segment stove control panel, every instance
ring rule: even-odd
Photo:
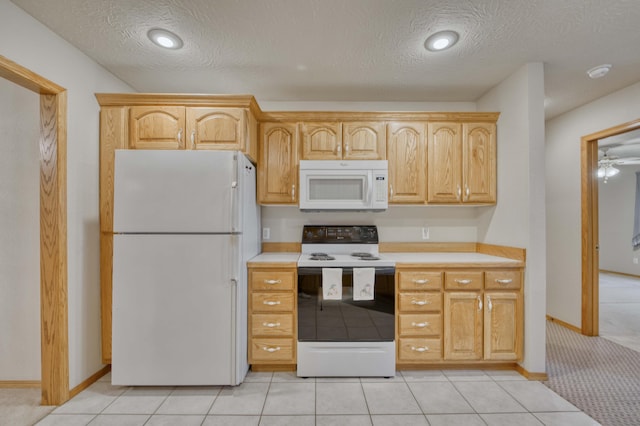
[[[305,244],[338,244],[342,243],[361,244],[378,244],[378,234],[376,225],[305,225],[303,228],[302,243]]]

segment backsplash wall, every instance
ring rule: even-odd
[[[270,236],[268,242],[300,242],[303,225],[378,225],[379,237],[381,242],[477,242],[477,218],[480,212],[492,207],[469,207],[409,206],[391,206],[384,212],[301,212],[296,206],[262,206],[262,228],[269,228]],[[429,240],[422,239],[422,227],[429,227]]]

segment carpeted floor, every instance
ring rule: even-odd
[[[17,388],[0,388],[0,426],[29,426],[34,424],[44,417],[56,408],[55,406],[44,406],[40,405],[41,399],[41,390],[38,388],[21,389]]]
[[[550,379],[543,383],[605,426],[631,425],[635,426],[640,425],[640,353],[599,337],[586,337],[547,320],[547,372]]]

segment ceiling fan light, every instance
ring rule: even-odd
[[[611,167],[607,167],[605,171],[605,176],[607,177],[611,177],[617,175],[620,171],[620,170],[614,167],[610,166]]]
[[[603,167],[599,167],[597,171],[597,177],[599,178],[603,178],[605,175],[605,168]]]

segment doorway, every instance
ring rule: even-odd
[[[41,345],[41,388],[43,405],[60,405],[69,399],[68,309],[67,302],[67,219],[66,196],[66,144],[67,98],[65,89],[0,55],[0,77],[39,94],[40,98],[40,135],[39,142],[40,160],[40,323]]]
[[[598,178],[597,174],[598,164],[598,140],[611,137],[635,130],[640,129],[640,119],[581,137],[581,168],[582,254],[582,334],[590,336],[599,336],[599,275],[600,271],[599,254]]]

